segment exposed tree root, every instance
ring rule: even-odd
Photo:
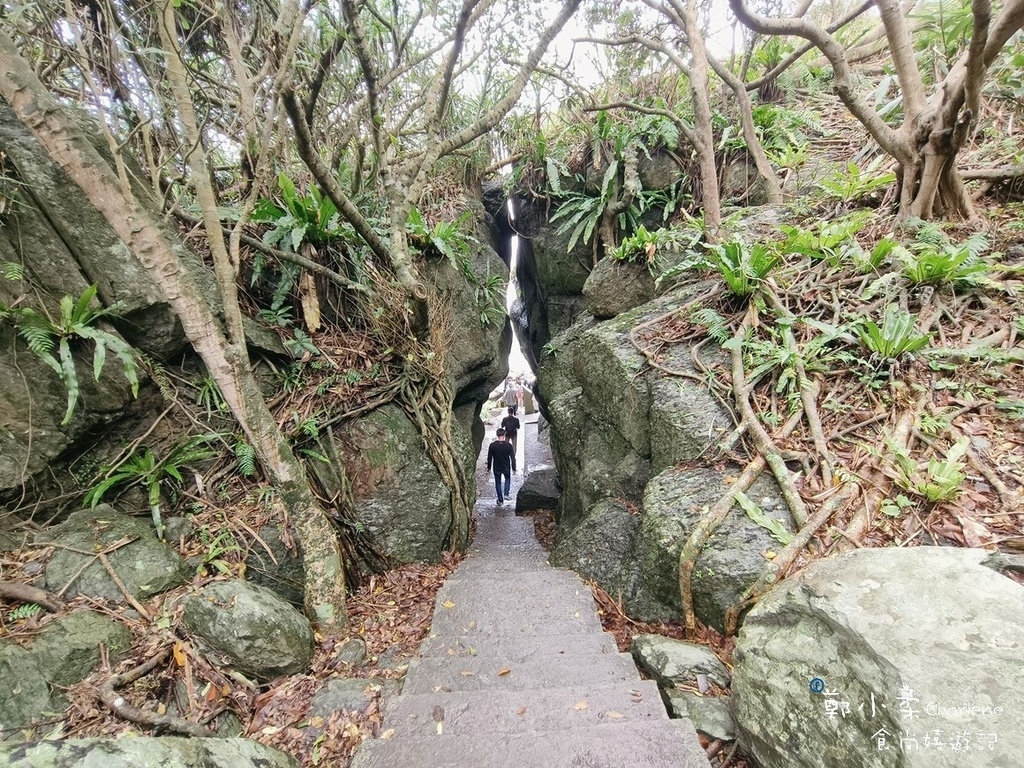
[[[136,681],[150,672],[166,661],[171,652],[169,646],[142,664],[127,672],[112,676],[99,690],[99,698],[111,711],[130,722],[180,733],[195,737],[216,737],[216,732],[176,716],[166,714],[162,715],[142,709],[130,704],[117,693],[117,689]]]
[[[700,520],[681,549],[679,557],[679,588],[687,636],[693,639],[696,635],[696,617],[693,606],[692,581],[692,574],[703,547],[728,516],[734,505],[737,492],[745,492],[759,476],[766,466],[764,455],[759,455],[749,463],[729,489],[714,505],[701,515]],[[801,414],[797,411],[780,430],[778,437],[782,439],[793,432],[800,420]]]
[[[849,482],[842,486],[832,497],[825,501],[784,548],[770,563],[764,574],[744,592],[742,596],[726,611],[725,628],[727,635],[735,634],[741,612],[762,598],[773,586],[784,578],[796,559],[816,533],[838,512],[854,499],[860,491],[860,486],[855,482]]]
[[[0,597],[12,599],[25,603],[34,603],[51,612],[58,612],[65,607],[64,602],[57,596],[44,590],[26,584],[8,581],[0,581]]]

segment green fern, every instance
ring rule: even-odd
[[[17,262],[6,261],[0,265],[0,274],[5,279],[14,282],[24,280],[24,269],[23,265]]]
[[[256,472],[256,452],[252,445],[242,438],[239,438],[236,442],[234,448],[234,452],[238,465],[240,474],[244,477],[252,477]]]
[[[89,490],[83,501],[92,509],[115,487],[140,484],[146,487],[152,517],[158,538],[163,538],[164,529],[161,508],[164,485],[172,480],[179,484],[183,482],[182,471],[186,465],[207,459],[216,454],[208,445],[218,435],[209,434],[187,437],[175,443],[163,458],[158,458],[149,447],[143,446],[122,463],[106,466],[101,469],[100,480]]]
[[[733,336],[727,320],[714,309],[705,307],[698,309],[691,313],[690,320],[694,325],[702,326],[706,329],[708,337],[720,345],[724,344]]]
[[[67,393],[67,409],[61,425],[66,425],[71,419],[79,398],[80,387],[71,344],[77,340],[88,340],[94,344],[93,371],[95,379],[99,381],[109,348],[122,364],[123,374],[130,385],[133,396],[137,396],[139,384],[137,364],[134,350],[118,336],[95,326],[99,321],[116,313],[121,306],[117,304],[108,308],[97,308],[92,306],[98,287],[92,284],[76,299],[67,294],[60,299],[60,316],[54,319],[31,308],[7,309],[7,316],[13,318],[18,331],[32,352],[56,373],[64,385]]]

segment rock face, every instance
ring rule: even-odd
[[[65,687],[81,681],[100,665],[100,645],[107,649],[107,656],[111,664],[116,664],[131,648],[132,636],[122,623],[90,611],[80,610],[53,621],[25,648],[8,641],[0,641],[0,732],[26,727],[49,709],[63,709],[59,692],[50,687]]]
[[[68,594],[78,593],[124,603],[125,597],[101,563],[90,553],[104,550],[127,538],[130,542],[109,552],[106,557],[125,586],[135,598],[145,598],[185,583],[190,574],[187,564],[169,545],[157,539],[150,519],[130,517],[102,504],[93,509],[76,511],[63,523],[50,531],[57,547],[45,570],[46,588],[58,593],[68,587]]]
[[[150,277],[99,212],[89,204],[83,192],[54,163],[6,104],[0,104],[0,147],[14,174],[23,181],[16,192],[24,204],[9,209],[0,236],[0,262],[21,263],[31,284],[0,280],[0,302],[20,297],[22,306],[29,305],[60,315],[56,305],[64,294],[78,298],[90,284],[97,284],[99,300],[108,307],[120,301],[123,309],[120,318],[113,321],[130,343],[161,359],[182,351],[186,339],[179,323]],[[33,355],[7,324],[0,331],[0,432],[0,492],[18,487],[86,435],[93,435],[112,422],[132,397],[117,360],[109,354],[101,381],[95,383],[91,370],[91,348],[82,350],[77,366],[82,394],[74,419],[68,425],[61,425],[67,397],[61,380]],[[182,248],[180,254],[189,263],[199,263]],[[140,200],[148,200],[147,190],[139,189]]]
[[[214,583],[182,599],[184,624],[197,636],[208,649],[221,656],[229,666],[262,681],[268,681],[280,675],[293,674],[306,670],[312,658],[313,632],[307,619],[294,608],[268,589],[237,580]]]
[[[735,647],[733,693],[742,742],[764,768],[808,768],[955,767],[1002,768],[1019,765],[1024,746],[1024,587],[981,565],[985,551],[949,548],[863,549],[813,564],[797,576],[783,581],[748,614]],[[808,690],[815,678],[824,682],[824,692]]]
[[[584,307],[582,292],[593,263],[592,247],[578,242],[570,253],[568,246],[571,233],[559,234],[556,226],[548,223],[550,212],[547,206],[518,196],[514,201],[516,213],[515,228],[521,233],[516,272],[519,294],[513,307],[512,318],[525,356],[536,371],[544,345],[571,325]]]
[[[611,595],[621,595],[629,615],[644,619],[663,619],[679,616],[678,558],[682,546],[700,519],[703,509],[728,491],[727,477],[737,473],[736,468],[699,467],[701,456],[714,455],[717,442],[733,428],[731,418],[706,389],[690,379],[650,368],[631,338],[633,329],[684,304],[704,287],[693,284],[605,321],[583,320],[550,342],[542,357],[538,386],[551,424],[552,449],[562,488],[558,509],[559,532],[552,560],[599,582]],[[766,566],[764,552],[779,545],[737,506],[698,559],[694,581],[695,608],[700,619],[722,629],[725,611]],[[765,476],[747,494],[766,513],[792,527],[773,480]],[[663,352],[660,364],[668,370],[697,375],[688,349]],[[690,466],[685,470],[674,469],[682,461]]]
[[[556,508],[560,495],[560,491],[554,467],[544,467],[530,472],[517,493],[516,500],[516,513],[520,514],[527,511]]]
[[[201,766],[208,768],[299,768],[299,763],[289,755],[256,742],[240,738],[141,737],[114,739],[75,739],[33,742],[14,746],[0,746],[0,764],[14,768],[90,768],[94,766]]]
[[[443,552],[450,525],[450,494],[437,469],[425,451],[422,435],[397,406],[389,405],[372,412],[336,432],[339,452],[348,473],[359,519],[373,536],[382,553],[397,563],[438,561]],[[474,483],[475,456],[470,438],[457,422],[454,429],[459,454],[469,482]]]
[[[619,261],[609,258],[604,258],[599,261],[588,277],[583,287],[582,292],[585,299],[585,308],[588,313],[599,319],[611,318],[651,300],[655,297],[655,278],[645,266],[639,264]]]
[[[657,635],[644,634],[634,636],[630,650],[638,665],[658,682],[660,687],[667,688],[686,686],[696,686],[698,675],[705,675],[709,681],[721,687],[728,687],[730,680],[729,672],[717,657],[706,647]]]

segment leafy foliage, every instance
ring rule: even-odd
[[[919,222],[915,240],[908,249],[900,248],[895,252],[902,262],[904,276],[914,284],[926,284],[938,286],[947,284],[957,288],[975,287],[986,283],[989,279],[989,265],[980,257],[988,250],[989,242],[985,233],[976,232],[961,244],[954,245],[942,230],[933,223]]]
[[[896,483],[901,487],[925,498],[928,502],[935,503],[953,500],[959,496],[963,483],[966,478],[965,465],[961,460],[967,453],[969,446],[969,437],[962,437],[950,450],[943,460],[932,458],[922,471],[905,450],[894,450],[896,469]]]
[[[611,253],[612,258],[622,261],[643,263],[653,275],[658,272],[658,255],[665,253],[684,253],[695,247],[701,238],[700,230],[683,228],[675,226],[655,229],[651,231],[641,224],[634,234],[623,239],[619,246]]]
[[[240,474],[244,477],[252,477],[256,472],[257,465],[255,449],[249,442],[242,437],[238,437],[234,446],[234,452]]]
[[[705,245],[703,254],[696,255],[667,271],[658,279],[662,281],[680,274],[688,269],[705,269],[717,272],[722,277],[731,293],[736,297],[743,298],[749,297],[780,262],[782,257],[773,246],[763,243],[751,245],[739,240],[734,240],[726,242]]]
[[[841,201],[851,201],[863,198],[878,190],[895,182],[895,173],[891,171],[879,172],[878,168],[883,157],[862,169],[855,163],[848,163],[844,169],[836,171],[833,175],[822,179],[819,183],[820,190],[828,196]]]
[[[297,253],[305,241],[317,246],[326,245],[345,236],[348,231],[342,224],[334,203],[316,187],[310,187],[304,195],[299,195],[293,180],[282,172],[278,177],[279,198],[277,202],[261,199],[254,208],[251,220],[255,223],[270,224],[271,228],[264,234],[263,239],[268,245],[277,246],[283,250]]]
[[[895,361],[904,355],[911,354],[923,348],[929,343],[930,336],[916,332],[917,316],[901,311],[896,303],[887,306],[881,328],[870,319],[863,322],[858,333],[862,344],[872,353],[887,361]]]
[[[93,508],[102,501],[108,492],[117,487],[125,487],[138,484],[146,488],[153,521],[159,538],[163,538],[164,527],[162,519],[161,506],[164,485],[170,481],[183,482],[182,472],[186,465],[208,459],[216,454],[209,444],[218,436],[211,434],[187,437],[176,442],[162,459],[157,457],[149,447],[143,446],[131,455],[123,463],[102,467],[101,479],[89,490],[84,499],[84,503]]]
[[[117,335],[97,326],[102,319],[115,315],[120,307],[100,308],[92,306],[97,290],[96,284],[90,286],[76,299],[68,294],[62,297],[59,305],[60,315],[55,319],[32,308],[3,308],[3,316],[12,320],[33,353],[57,374],[67,390],[67,409],[61,424],[65,425],[70,422],[80,395],[80,386],[73,354],[73,344],[80,339],[90,341],[94,344],[93,365],[94,378],[98,381],[104,369],[108,348],[121,363],[124,376],[130,385],[133,396],[137,396],[139,384],[138,372],[134,350]]]

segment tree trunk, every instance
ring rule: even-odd
[[[77,183],[161,288],[181,322],[190,342],[201,357],[256,451],[269,480],[276,486],[294,523],[305,562],[305,606],[310,619],[326,632],[337,633],[347,631],[344,572],[340,547],[332,524],[307,485],[304,470],[276,423],[243,356],[229,344],[216,317],[175,255],[172,239],[165,234],[158,219],[118,184],[117,178],[83,133],[71,124],[5,33],[0,32],[0,92],[54,161]]]

